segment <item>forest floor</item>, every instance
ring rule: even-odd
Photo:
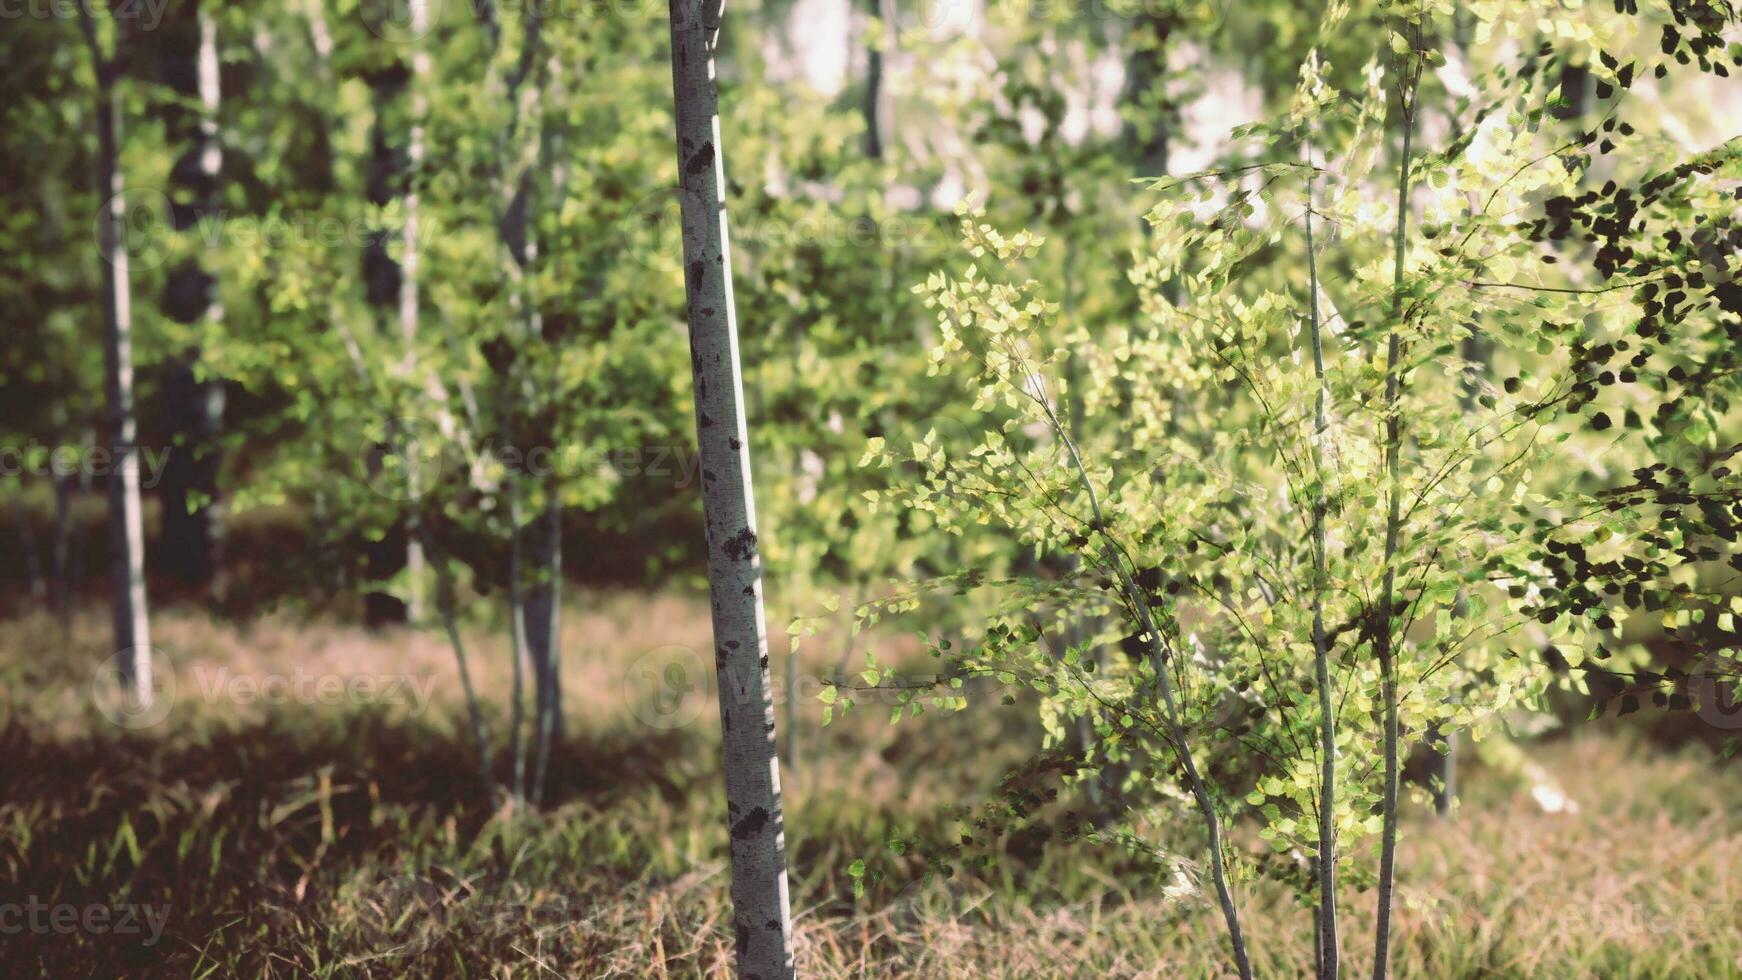
[[[153,619],[168,695],[153,716],[115,720],[104,696],[108,621],[102,608],[81,609],[66,630],[40,614],[9,620],[0,642],[0,958],[11,976],[728,977],[731,941],[717,735],[705,606],[669,595],[590,593],[573,597],[563,622],[568,732],[554,756],[543,809],[483,805],[449,649],[437,631],[382,631],[274,614],[245,625],[217,623],[191,610],[167,610]],[[1130,854],[1081,841],[1004,840],[992,869],[925,882],[884,844],[892,836],[943,841],[958,833],[946,807],[987,801],[999,775],[1038,743],[1031,713],[992,705],[889,724],[882,712],[857,711],[825,729],[814,696],[797,707],[797,762],[783,771],[797,960],[803,977],[1213,977],[1227,974],[1217,919],[1191,884],[1161,879]],[[1613,725],[1470,755],[1459,815],[1440,821],[1416,806],[1406,815],[1395,945],[1397,977],[1742,977],[1742,769],[1696,744],[1672,751]],[[1282,889],[1248,882],[1240,895],[1259,973],[1276,978],[1310,973],[1311,921]],[[511,678],[501,632],[480,624],[466,633],[485,699],[501,706]],[[1345,961],[1366,974],[1373,896],[1352,882],[1345,897]],[[799,689],[836,673],[845,642],[825,634],[806,642]],[[854,900],[850,867],[859,857],[889,876]],[[777,676],[787,644],[774,615]]]

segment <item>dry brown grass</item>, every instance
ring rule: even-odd
[[[401,629],[374,635],[346,625],[276,616],[235,627],[179,611],[156,617],[155,641],[176,675],[175,700],[163,723],[133,732],[110,725],[92,703],[92,672],[108,655],[101,611],[81,612],[66,637],[45,617],[10,621],[1,648],[0,876],[8,894],[74,904],[161,905],[169,914],[160,942],[89,932],[0,934],[0,958],[24,974],[340,976],[726,976],[730,959],[718,765],[705,608],[687,598],[583,594],[568,607],[563,630],[569,737],[554,762],[551,806],[539,814],[480,807],[460,731],[451,653],[437,635]],[[799,963],[804,976],[1219,977],[1224,959],[1216,919],[1198,898],[1173,899],[1132,859],[1078,842],[1001,855],[995,870],[922,885],[896,875],[855,904],[845,869],[855,857],[875,858],[892,832],[945,840],[953,832],[944,805],[983,800],[999,773],[1036,741],[1020,710],[983,709],[891,725],[869,710],[822,730],[819,704],[800,708],[801,766],[788,773],[788,830]],[[1580,808],[1545,814],[1519,779],[1497,770],[1472,773],[1468,803],[1455,822],[1407,815],[1395,971],[1401,977],[1702,977],[1742,975],[1742,778],[1703,751],[1663,752],[1625,734],[1589,734],[1528,749]],[[434,683],[430,706],[351,697],[340,703],[240,704],[212,679],[296,674]],[[1241,896],[1261,973],[1298,976],[1309,968],[1310,921],[1279,889],[1249,882]],[[499,705],[508,684],[505,644],[482,622],[467,632],[486,696]],[[1347,962],[1364,963],[1372,895],[1348,894]],[[805,643],[801,676],[833,675],[843,638],[824,634]]]

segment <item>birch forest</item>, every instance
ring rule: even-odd
[[[0,597],[0,975],[21,977],[508,978],[1742,978],[1742,79],[1742,8],[1727,0],[0,0]]]

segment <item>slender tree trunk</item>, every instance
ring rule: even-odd
[[[126,219],[123,175],[119,165],[120,109],[115,87],[119,70],[115,60],[103,56],[92,14],[81,7],[82,22],[91,49],[96,80],[97,192],[102,202],[99,220],[103,295],[106,424],[111,469],[108,484],[113,645],[119,655],[120,675],[141,707],[153,701],[152,666],[144,568],[144,536],[134,400],[129,263],[121,232]]]
[[[1323,975],[1324,967],[1324,946],[1321,908],[1315,906],[1312,911],[1313,951],[1313,958],[1314,976],[1319,977]],[[1316,859],[1311,866],[1311,873],[1315,880],[1317,877]]]
[[[510,757],[512,761],[512,790],[516,801],[526,800],[526,754],[523,734],[525,678],[529,662],[526,622],[526,612],[521,523],[521,508],[511,479],[509,508],[511,524],[508,578],[511,650],[510,731]]]
[[[50,599],[51,610],[65,633],[72,600],[73,583],[70,558],[71,498],[75,477],[70,473],[57,472],[53,473],[54,505],[51,573],[52,577]]]
[[[412,53],[411,112],[406,155],[407,180],[404,197],[404,224],[402,234],[402,274],[400,280],[398,317],[405,361],[409,367],[415,362],[415,346],[419,322],[419,274],[421,263],[421,198],[418,188],[425,153],[423,119],[427,106],[425,88],[430,71],[430,57],[421,40],[428,31],[429,0],[407,0],[411,33],[417,39]],[[410,536],[406,542],[407,619],[413,623],[422,622],[425,616],[426,573],[424,548],[416,536]],[[414,487],[410,489],[414,497],[424,488]]]
[[[530,527],[528,562],[533,569],[534,579],[528,591],[525,608],[527,645],[534,673],[536,742],[531,798],[535,805],[541,801],[553,743],[564,735],[560,670],[560,637],[562,552],[561,547],[561,510],[555,478],[549,481],[547,505]]]
[[[713,56],[722,14],[721,0],[672,0],[670,5],[673,78],[687,305],[723,745],[738,972],[741,977],[777,980],[794,976],[780,783],[771,697],[758,545],[732,283]]]
[[[209,586],[218,566],[222,529],[217,480],[220,463],[218,439],[225,402],[222,383],[198,378],[199,349],[196,344],[171,357],[164,370],[165,430],[171,434],[171,448],[162,473],[162,566],[182,584],[202,590]],[[167,124],[169,140],[187,144],[170,173],[174,227],[180,232],[217,218],[222,152],[218,137],[220,87],[215,18],[200,8],[197,0],[184,8],[193,19],[196,36],[190,50],[172,52],[164,64],[164,79],[176,94],[199,100],[201,108],[189,127],[185,108],[172,106]],[[169,274],[162,306],[169,319],[186,324],[220,320],[223,312],[216,299],[216,281],[202,268],[197,253]]]
[[[1126,565],[1122,549],[1112,537],[1096,490],[1074,441],[1043,391],[1034,396],[1046,414],[1051,431],[1066,450],[1089,503],[1092,520],[1091,526],[1101,537],[1101,557],[1108,571],[1112,572],[1150,642],[1149,658],[1154,676],[1154,686],[1162,706],[1166,739],[1174,750],[1205,825],[1212,877],[1226,926],[1237,973],[1244,980],[1250,980],[1253,976],[1246,943],[1225,862],[1220,814],[1193,757],[1169,671],[1169,662],[1176,653],[1158,628],[1149,602]]]
[[[1591,78],[1590,69],[1585,65],[1567,63],[1562,70],[1561,80],[1561,94],[1562,104],[1553,111],[1557,118],[1565,120],[1577,120],[1582,118],[1585,112]]]
[[[87,581],[87,561],[88,547],[79,547],[73,540],[73,535],[77,533],[77,527],[72,521],[69,500],[68,529],[68,555],[66,580],[68,584],[67,603],[62,612],[61,630],[63,637],[70,634],[72,605],[76,598],[79,588]],[[89,466],[79,466],[76,476],[77,499],[90,499],[96,492],[93,468]],[[99,426],[95,425],[86,428],[82,434],[81,443],[82,451],[81,458],[89,459],[100,439]],[[69,480],[74,478],[69,473]]]
[[[511,545],[518,568],[514,584],[520,591],[516,607],[517,641],[526,654],[526,671],[533,684],[532,771],[527,799],[536,806],[542,799],[552,743],[563,735],[562,702],[560,690],[561,514],[561,476],[554,471],[544,476],[545,504],[527,521],[516,512]],[[502,183],[501,191],[513,188],[497,221],[498,237],[510,263],[514,282],[510,301],[520,328],[520,342],[528,347],[545,343],[540,297],[529,287],[539,252],[534,230],[538,193],[548,167],[553,184],[560,184],[562,167],[551,167],[551,131],[540,122],[536,159],[528,170]],[[536,111],[543,78],[542,13],[532,6],[522,12],[525,33],[518,64],[504,76],[487,75],[487,88],[500,81],[510,108],[509,122],[499,137],[502,161],[519,159],[517,141],[529,115]],[[539,384],[549,381],[520,372],[503,384],[502,406],[511,428],[524,436],[527,459],[538,448],[555,451],[556,434],[549,405],[539,400]],[[486,40],[493,54],[500,43],[502,27],[494,3],[479,3]],[[528,473],[514,478],[534,479],[541,474]]]
[[[1442,819],[1449,819],[1453,814],[1457,796],[1457,761],[1459,749],[1459,740],[1457,731],[1444,732],[1436,725],[1428,734],[1430,754],[1430,779],[1432,786],[1435,814]]]
[[[550,765],[550,743],[563,735],[563,690],[561,686],[561,626],[563,622],[563,498],[557,473],[551,472],[544,481],[545,501],[535,517],[516,529],[523,541],[523,559],[530,572],[526,586],[524,627],[533,683],[533,784],[530,801],[538,802],[544,793],[545,772]],[[517,197],[517,235],[510,235],[510,249],[523,278],[531,276],[531,265],[538,255],[538,246],[531,236],[531,200],[536,180],[529,173]],[[538,298],[528,291],[522,297],[526,344],[544,343],[544,319],[538,309]],[[550,423],[549,407],[533,402],[533,443],[553,450],[557,432]],[[534,398],[537,379],[526,379],[528,400]],[[540,136],[539,166],[545,163],[545,136]]]
[[[560,666],[561,659],[562,513],[560,474],[553,470],[544,481],[545,499],[542,511],[527,525],[527,559],[533,571],[526,599],[527,641],[534,672],[536,742],[532,797],[535,804],[541,800],[553,742],[564,737]],[[560,202],[564,168],[553,163],[553,133],[541,123],[535,172],[528,174],[522,185],[521,233],[515,259],[522,272],[526,343],[544,344],[541,298],[529,286],[539,249],[531,219],[547,167],[554,199]],[[539,443],[554,452],[557,435],[548,404],[537,404],[534,430]],[[535,10],[527,10],[527,51],[542,52],[542,22]],[[529,82],[526,76],[536,72],[530,55],[510,93]],[[533,383],[555,383],[548,376]]]
[[[1318,973],[1322,980],[1337,980],[1340,968],[1336,889],[1336,747],[1334,705],[1329,664],[1329,641],[1324,627],[1323,608],[1327,564],[1326,505],[1321,444],[1327,425],[1322,336],[1312,221],[1313,211],[1312,182],[1309,177],[1305,229],[1309,274],[1310,331],[1316,383],[1312,453],[1315,477],[1319,486],[1312,504],[1313,574],[1312,632],[1315,678],[1320,714],[1319,744],[1321,759],[1319,802],[1318,852],[1315,859],[1320,897],[1317,922],[1319,940]]]
[[[1122,566],[1110,538],[1103,543],[1105,560],[1118,569],[1128,601],[1137,607],[1144,630],[1151,638],[1151,659],[1170,737],[1205,825],[1212,878],[1223,915],[1238,976],[1245,980],[1253,978],[1247,946],[1225,863],[1221,819],[1206,783],[1198,769],[1180,721],[1180,713],[1168,674],[1170,657],[1146,599]],[[1104,529],[1105,521],[1097,516],[1096,520]],[[1076,463],[1080,473],[1083,465],[1078,459]],[[1089,482],[1085,472],[1082,481]]]
[[[25,494],[20,494],[9,509],[19,540],[25,562],[30,591],[33,599],[40,601],[48,598],[49,587],[29,508],[25,504]],[[20,474],[20,487],[25,490],[24,476]]]
[[[489,732],[470,672],[468,656],[458,624],[455,588],[446,560],[415,524],[412,531],[431,557],[435,581],[435,605],[452,647],[466,704],[469,725],[478,754],[479,774],[487,807],[495,805],[495,789]]]
[[[1396,559],[1401,531],[1399,469],[1401,442],[1398,408],[1401,385],[1401,340],[1404,264],[1411,173],[1415,80],[1410,80],[1402,92],[1402,120],[1404,126],[1398,187],[1394,258],[1393,302],[1388,330],[1384,401],[1385,427],[1385,457],[1388,503],[1383,552],[1384,572],[1375,624],[1374,646],[1380,668],[1384,706],[1384,772],[1381,845],[1375,936],[1373,980],[1383,980],[1387,973],[1395,872],[1398,816],[1399,744],[1398,692],[1393,633]],[[1411,23],[1409,34],[1414,46],[1420,45],[1420,26]]]
[[[346,587],[349,578],[345,564],[340,558],[333,538],[328,530],[334,526],[331,507],[326,493],[316,488],[312,494],[311,508],[314,523],[315,575],[319,584],[331,593],[337,593]]]
[[[866,89],[862,110],[866,128],[864,143],[865,155],[872,159],[881,159],[884,154],[885,136],[890,120],[889,101],[883,75],[883,49],[889,43],[890,29],[894,19],[884,12],[882,0],[866,0],[870,14],[878,18],[883,30],[883,37],[866,43]]]

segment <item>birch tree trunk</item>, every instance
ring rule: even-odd
[[[521,12],[524,35],[517,65],[503,74],[487,73],[484,85],[492,91],[499,86],[511,112],[500,138],[498,154],[504,164],[499,191],[512,190],[497,221],[498,235],[513,272],[511,303],[524,346],[544,344],[541,299],[530,286],[539,255],[534,218],[543,203],[541,190],[560,203],[564,168],[552,158],[550,129],[537,117],[548,75],[555,71],[555,62],[545,65],[542,12],[531,6]],[[524,521],[518,512],[512,517],[511,607],[516,639],[516,677],[523,669],[518,658],[523,655],[534,689],[533,768],[526,799],[536,806],[541,800],[553,739],[562,737],[560,678],[561,493],[560,474],[516,473],[513,480],[541,481],[546,495],[543,505]],[[546,405],[540,403],[538,386],[552,381],[521,371],[503,383],[503,411],[528,457],[539,448],[554,452],[557,436]],[[503,26],[495,3],[483,0],[476,5],[492,57],[501,43]],[[537,150],[531,161],[517,176],[512,168],[521,157],[530,117],[537,120]],[[518,788],[524,759],[516,748],[516,775]],[[514,722],[515,740],[519,744],[519,721]],[[514,712],[518,719],[520,700],[516,693]]]
[[[541,801],[553,740],[560,739],[564,732],[560,683],[560,608],[562,573],[561,529],[562,525],[560,474],[554,469],[541,477],[546,495],[543,508],[515,532],[525,534],[525,560],[531,572],[524,598],[524,628],[534,687],[534,756],[530,798],[535,806]],[[541,298],[529,286],[539,254],[532,217],[535,207],[544,204],[538,191],[543,188],[560,208],[563,167],[553,162],[551,132],[540,122],[538,150],[531,170],[523,176],[517,197],[517,235],[510,235],[510,253],[521,274],[520,291],[526,344],[544,344]],[[535,446],[555,451],[557,436],[546,407],[535,403],[533,434]],[[538,20],[528,20],[526,45],[529,59],[541,52]],[[511,94],[528,82],[534,70],[529,60],[510,87]],[[531,378],[531,384],[553,384],[552,378]],[[526,94],[535,97],[542,93],[530,88]]]
[[[163,380],[166,429],[176,439],[164,464],[160,494],[163,502],[162,556],[166,570],[183,584],[202,589],[209,585],[218,567],[222,524],[217,495],[219,438],[225,394],[221,382],[198,379],[199,348],[193,345],[167,363]],[[194,43],[170,55],[164,66],[165,81],[178,95],[197,97],[201,107],[190,128],[183,107],[172,107],[166,124],[171,142],[186,143],[171,172],[173,224],[179,232],[216,218],[222,153],[218,138],[220,87],[215,18],[195,2],[186,8],[194,19]],[[215,298],[216,281],[201,266],[196,254],[170,273],[162,306],[167,317],[184,324],[221,319],[222,311]]]
[[[774,980],[794,976],[778,758],[776,751],[756,527],[733,298],[713,55],[723,10],[722,0],[670,0],[672,61],[687,304],[708,558],[711,604],[722,728],[738,973],[744,979]]]
[[[884,82],[883,50],[892,45],[891,35],[895,17],[883,9],[883,0],[868,0],[869,15],[878,19],[874,22],[883,35],[878,38],[866,38],[866,87],[862,110],[866,127],[864,146],[866,156],[873,159],[883,158],[886,135],[892,124],[890,101]],[[868,31],[873,22],[868,21]]]
[[[510,729],[511,789],[516,803],[526,800],[526,760],[523,728],[525,676],[528,672],[529,660],[527,652],[525,590],[523,586],[523,538],[518,490],[511,477],[508,486],[510,523],[510,554],[508,574],[510,646],[511,650]]]
[[[1373,979],[1384,980],[1388,974],[1398,831],[1398,790],[1401,777],[1399,699],[1395,652],[1404,639],[1394,631],[1395,613],[1396,560],[1402,529],[1400,470],[1399,458],[1403,447],[1397,405],[1405,382],[1400,334],[1404,311],[1404,277],[1412,169],[1412,145],[1421,62],[1417,60],[1410,73],[1398,70],[1403,127],[1394,245],[1391,323],[1387,330],[1384,405],[1385,430],[1383,447],[1388,500],[1383,549],[1384,567],[1373,647],[1381,675],[1384,722],[1381,850],[1378,875]],[[1413,50],[1419,50],[1420,24],[1409,21],[1407,36]]]
[[[551,479],[548,487],[549,499],[541,515],[529,525],[528,561],[534,570],[534,579],[525,598],[525,623],[527,646],[534,672],[535,742],[531,798],[535,806],[541,801],[553,741],[563,737],[563,726],[560,666],[561,507],[556,481]]]
[[[415,361],[415,345],[419,320],[419,292],[421,200],[417,185],[425,153],[423,120],[427,107],[425,88],[430,71],[430,56],[422,41],[429,28],[428,0],[408,0],[410,26],[415,45],[412,54],[411,111],[406,158],[407,183],[404,196],[404,224],[402,234],[402,271],[399,295],[399,322],[405,362],[409,370]],[[415,534],[406,541],[407,619],[414,623],[422,622],[425,615],[426,571],[423,545]],[[414,500],[423,488],[409,487]]]
[[[113,644],[120,657],[120,675],[141,707],[153,701],[152,666],[144,573],[144,539],[133,384],[129,264],[122,236],[125,219],[124,180],[119,164],[120,110],[114,87],[120,70],[114,58],[104,56],[92,14],[81,9],[82,23],[90,46],[96,80],[97,190],[100,200],[99,231],[103,292],[106,432],[111,466],[108,490],[111,549]]]
[[[1319,747],[1318,848],[1314,859],[1319,891],[1315,930],[1318,939],[1317,974],[1321,980],[1336,980],[1340,975],[1340,953],[1336,885],[1337,861],[1336,834],[1336,768],[1335,699],[1331,684],[1330,642],[1325,629],[1323,611],[1327,560],[1326,501],[1322,478],[1312,504],[1311,526],[1313,566],[1312,635],[1314,652],[1315,688],[1319,709]],[[1313,472],[1323,473],[1322,444],[1327,428],[1327,387],[1325,379],[1317,268],[1312,226],[1313,184],[1310,175],[1307,184],[1307,208],[1303,214],[1309,274],[1310,330],[1315,382],[1312,464]]]
[[[50,598],[51,609],[64,636],[69,626],[68,620],[74,587],[70,557],[71,501],[75,476],[57,471],[53,475],[54,502],[53,535],[51,550],[51,568],[52,580]]]
[[[554,468],[547,489],[549,496],[542,541],[535,549],[535,557],[545,563],[548,586],[534,591],[530,609],[534,627],[533,646],[536,653],[542,651],[546,673],[542,693],[545,714],[541,721],[541,752],[536,763],[534,786],[534,803],[541,802],[551,746],[566,739],[566,724],[563,709],[561,626],[563,571],[561,473]],[[548,167],[549,195],[547,206],[560,208],[567,194],[569,170],[564,151],[564,133],[547,126],[540,134],[543,165]],[[535,336],[543,337],[542,319],[534,329]],[[557,444],[553,433],[550,449],[556,452]],[[558,71],[553,61],[552,74]]]

